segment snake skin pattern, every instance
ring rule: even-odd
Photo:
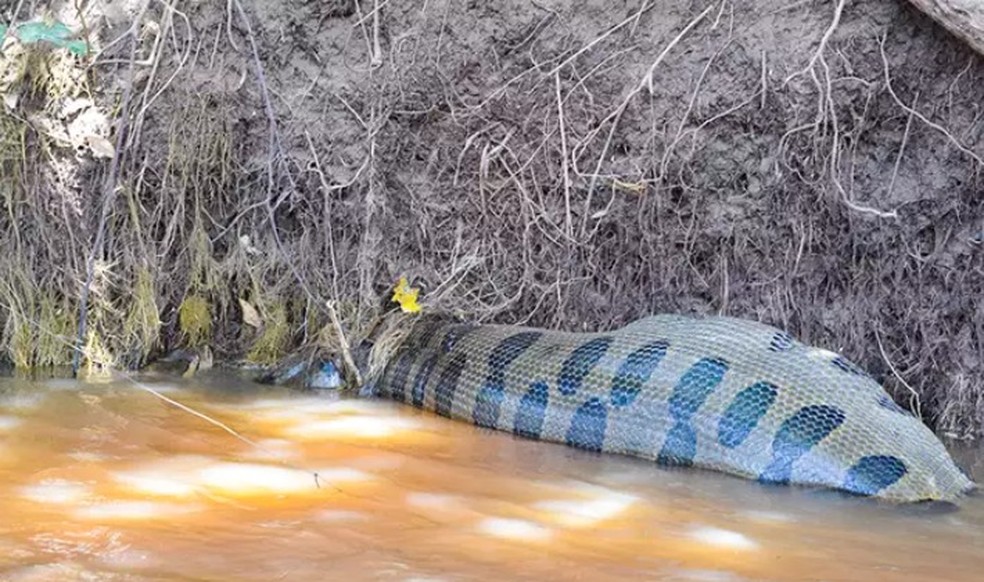
[[[561,443],[588,450],[637,456],[664,465],[713,469],[767,483],[824,486],[856,494],[906,502],[953,499],[975,487],[932,432],[920,420],[898,406],[875,380],[840,355],[803,345],[784,332],[759,323],[723,317],[697,319],[672,315],[651,316],[609,333],[584,334],[495,325],[474,326],[424,318],[418,321],[375,382],[375,393],[448,417],[530,438]]]

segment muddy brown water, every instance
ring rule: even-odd
[[[149,386],[232,427],[255,444],[250,444],[125,382],[26,381],[0,377],[0,580],[381,580],[410,581],[501,580],[984,580],[984,497],[964,498],[955,511],[904,508],[802,489],[769,487],[707,472],[663,469],[643,461],[591,454],[475,428],[388,402],[343,399],[262,388],[242,379],[218,376],[202,380],[145,379]],[[984,479],[984,453],[971,449],[956,452],[978,481]]]

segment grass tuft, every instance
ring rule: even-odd
[[[284,356],[289,346],[291,330],[288,320],[286,306],[282,303],[274,303],[265,310],[263,329],[247,355],[247,360],[252,363],[261,364],[271,364],[275,363]]]
[[[208,345],[212,338],[212,313],[210,303],[200,295],[188,295],[182,302],[178,310],[178,321],[179,329],[184,339],[184,343],[189,347],[202,347]]]

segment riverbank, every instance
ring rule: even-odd
[[[9,364],[24,369],[71,365],[136,369],[176,349],[211,349],[216,360],[271,365],[303,345],[337,349],[338,335],[325,304],[332,301],[344,332],[355,340],[367,331],[402,275],[421,288],[426,303],[471,319],[577,330],[610,329],[652,312],[718,313],[773,323],[809,343],[843,353],[883,382],[901,405],[920,414],[938,433],[961,438],[980,437],[984,419],[984,202],[982,192],[984,65],[981,58],[902,0],[881,0],[836,10],[830,3],[767,4],[627,2],[386,3],[290,0],[253,3],[235,0],[229,6],[201,3],[176,9],[161,5],[55,2],[46,14],[2,14],[5,21],[63,21],[72,37],[45,44],[7,36],[0,77],[0,245],[1,346]]]

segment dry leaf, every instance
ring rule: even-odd
[[[258,329],[263,326],[263,321],[257,310],[252,305],[240,298],[239,301],[243,316],[243,322],[253,327]]]
[[[94,102],[90,99],[84,98],[67,99],[62,108],[61,115],[61,119],[66,119],[75,115],[83,110],[95,107]]]
[[[618,180],[613,180],[613,186],[617,188],[631,192],[640,195],[645,194],[647,186],[645,182],[639,182],[635,183],[629,182],[625,182]]]
[[[262,254],[261,251],[252,245],[249,235],[242,235],[239,239],[240,246],[243,248],[248,255],[258,255]]]
[[[112,143],[104,137],[91,134],[85,137],[90,149],[97,158],[111,158],[115,157],[115,149]]]

